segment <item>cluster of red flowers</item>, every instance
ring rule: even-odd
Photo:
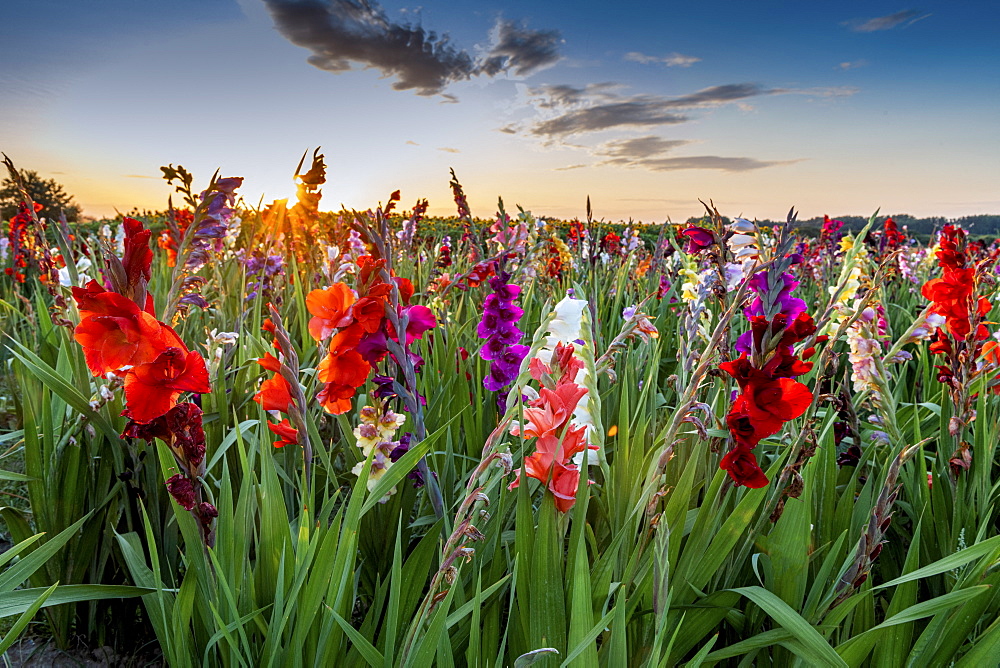
[[[728,428],[736,444],[723,458],[720,465],[737,484],[755,488],[765,487],[769,482],[752,451],[761,440],[780,432],[784,423],[800,417],[811,404],[813,396],[809,389],[794,378],[810,371],[814,363],[800,360],[793,347],[814,334],[816,327],[812,317],[804,311],[804,303],[790,296],[790,291],[799,284],[788,273],[760,272],[751,281],[751,288],[759,295],[747,310],[752,329],[736,345],[744,350],[738,359],[720,364],[720,368],[736,380],[740,390],[726,418]],[[780,306],[780,310],[768,319],[761,300]],[[748,352],[762,362],[756,367],[748,356]],[[808,359],[815,352],[810,347],[802,355]]]
[[[906,242],[906,236],[901,232],[893,219],[890,217],[884,221],[883,228],[884,232],[883,237],[886,251],[898,249]]]
[[[149,246],[150,234],[139,221],[126,217],[123,222],[125,233],[124,258],[109,258],[107,268],[112,290],[108,290],[92,279],[84,288],[73,287],[72,292],[82,317],[74,332],[75,339],[82,346],[88,367],[95,378],[112,374],[123,379],[126,405],[123,415],[130,418],[122,438],[161,439],[169,446],[181,471],[167,482],[168,490],[181,506],[195,513],[201,523],[206,541],[210,541],[210,525],[217,513],[210,503],[197,503],[205,449],[200,409],[193,403],[177,404],[183,392],[206,393],[211,391],[205,359],[197,352],[189,350],[174,330],[156,318],[152,296],[146,289],[153,254]]]
[[[352,408],[351,401],[373,367],[384,359],[388,352],[388,340],[399,341],[392,323],[386,316],[386,307],[389,302],[392,286],[381,278],[381,271],[385,264],[385,259],[375,259],[368,255],[358,258],[359,273],[356,293],[343,283],[337,283],[324,290],[314,290],[307,296],[306,305],[312,316],[309,325],[309,333],[318,341],[330,340],[327,355],[318,367],[318,378],[324,385],[317,397],[325,410],[333,414],[344,414]],[[424,332],[434,327],[436,322],[432,312],[425,306],[409,304],[414,291],[409,279],[394,277],[400,296],[400,317],[406,320],[405,346],[421,338]],[[423,361],[416,358],[417,367]]]
[[[621,237],[612,231],[605,235],[601,241],[601,250],[614,256],[621,251]]]
[[[282,373],[282,361],[270,353],[266,353],[264,357],[256,360],[263,368],[274,373],[271,377],[263,381],[258,392],[253,398],[266,412],[274,411],[288,415],[295,406],[292,386]],[[287,445],[298,443],[298,432],[290,423],[288,417],[284,417],[280,422],[276,423],[267,422],[267,427],[280,439],[272,443],[276,447],[283,447]],[[262,329],[274,335],[276,331],[274,323],[269,318],[264,321]],[[276,338],[272,344],[275,349],[280,348]]]
[[[182,392],[206,393],[211,391],[205,360],[197,351],[190,351],[172,328],[156,319],[152,297],[146,290],[152,256],[149,244],[150,232],[137,220],[125,217],[125,251],[122,260],[108,267],[113,290],[107,290],[93,279],[84,288],[72,287],[82,320],[75,330],[75,338],[83,348],[87,364],[93,375],[98,377],[111,373],[124,378],[126,416],[138,423],[147,423],[165,414],[175,406]]]
[[[942,271],[942,276],[928,281],[922,288],[922,295],[934,304],[931,312],[944,316],[948,333],[957,340],[965,340],[972,331],[972,318],[974,314],[980,319],[990,312],[991,303],[983,297],[975,298],[976,278],[976,266],[969,266],[969,257],[965,247],[965,232],[960,228],[947,224],[942,230],[937,253],[938,264]],[[945,352],[942,347],[951,343],[939,328],[935,343],[931,347],[931,352]],[[975,340],[985,340],[989,335],[984,325],[979,324],[976,329]]]
[[[535,452],[524,459],[525,476],[541,481],[552,492],[558,510],[565,513],[574,505],[581,474],[580,467],[572,461],[574,456],[597,447],[587,444],[586,427],[569,422],[575,409],[588,390],[574,382],[578,373],[584,366],[583,361],[574,355],[574,346],[558,344],[552,357],[553,367],[546,365],[538,358],[533,358],[529,364],[530,375],[541,384],[537,399],[529,401],[524,411],[525,425],[511,430],[512,435],[536,438]],[[516,479],[508,486],[512,489],[518,487],[520,470],[516,470]]]
[[[9,220],[9,236],[11,255],[11,266],[5,269],[5,273],[16,281],[22,283],[26,280],[23,270],[28,266],[28,252],[27,245],[31,243],[28,233],[29,226],[33,221],[33,217],[26,203],[18,202],[18,213]],[[43,207],[40,203],[34,203],[34,211],[36,215]]]

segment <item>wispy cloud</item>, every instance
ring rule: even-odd
[[[695,156],[649,159],[634,163],[634,166],[639,166],[654,171],[671,171],[693,169],[703,169],[718,170],[730,172],[743,172],[797,162],[797,160],[785,161],[764,161],[746,157],[734,157],[710,156]]]
[[[847,61],[841,62],[833,69],[844,71],[866,66],[868,64],[866,60],[862,59],[854,61]]]
[[[700,58],[681,54],[675,52],[663,57],[653,56],[634,51],[624,54],[624,60],[644,64],[662,64],[669,67],[681,67],[685,68],[703,60]]]
[[[657,156],[661,156],[681,146],[691,143],[687,140],[670,140],[657,136],[650,135],[606,142],[596,149],[595,154],[608,157],[607,164],[630,164]]]
[[[563,138],[574,134],[620,128],[632,128],[651,127],[683,123],[691,119],[688,114],[691,110],[707,108],[774,92],[756,83],[743,83],[714,86],[690,94],[672,98],[642,94],[629,96],[619,95],[616,84],[604,83],[580,88],[565,85],[536,87],[528,90],[529,103],[542,113],[542,118],[531,123],[527,130],[530,135],[546,138]],[[517,131],[516,127],[509,125],[501,129],[508,133]]]
[[[307,61],[317,68],[336,73],[350,71],[357,65],[378,70],[385,76],[394,78],[393,89],[413,91],[426,96],[441,94],[449,84],[479,76],[493,77],[506,72],[523,77],[558,61],[559,32],[551,30],[536,31],[510,21],[499,19],[490,34],[490,41],[481,57],[473,57],[468,51],[454,47],[446,34],[441,36],[420,26],[391,20],[381,6],[371,0],[264,0],[279,32],[291,42],[312,52]]]
[[[734,172],[744,172],[788,163],[796,161],[766,161],[748,157],[729,157],[706,155],[668,157],[668,154],[677,148],[693,142],[683,140],[670,140],[656,136],[645,136],[605,142],[593,150],[594,155],[606,158],[599,165],[613,165],[646,169],[652,171],[673,171],[691,169],[707,169]]]
[[[441,147],[436,150],[440,151],[455,154],[457,154],[461,152],[460,150],[455,148],[449,147]]]
[[[899,27],[905,27],[930,16],[930,14],[923,14],[917,10],[909,9],[883,16],[867,19],[856,19],[848,21],[843,24],[855,32],[862,32],[864,33],[889,30]]]

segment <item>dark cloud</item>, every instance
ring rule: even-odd
[[[888,30],[901,26],[905,27],[930,16],[911,9],[898,12],[888,15],[865,20],[859,19],[849,21],[844,24],[856,32],[872,32]]]
[[[535,31],[506,20],[499,19],[492,33],[493,43],[480,68],[481,72],[490,77],[505,71],[509,71],[518,76],[525,76],[556,63],[559,59],[558,46],[561,34],[556,30]]]
[[[480,75],[493,76],[509,71],[519,76],[525,76],[559,60],[556,46],[560,36],[554,31],[534,31],[500,19],[493,31],[493,42],[484,58],[475,58],[466,51],[452,46],[447,35],[441,36],[420,26],[392,21],[377,3],[366,0],[264,0],[279,32],[291,42],[312,52],[307,61],[318,68],[337,73],[349,71],[356,65],[377,69],[385,76],[394,78],[393,89],[414,90],[421,95],[438,95],[450,84]]]
[[[690,117],[682,111],[714,106],[773,92],[756,83],[741,83],[710,87],[695,93],[674,98],[645,95],[624,97],[611,92],[615,84],[599,84],[597,88],[589,86],[582,89],[569,86],[546,86],[530,89],[531,102],[538,110],[567,109],[556,116],[537,121],[529,128],[532,135],[544,137],[563,137],[578,133],[604,130],[622,127],[652,127],[686,122]]]

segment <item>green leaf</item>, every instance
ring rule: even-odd
[[[60,604],[103,599],[126,598],[142,596],[156,591],[150,588],[121,585],[98,585],[63,585],[56,588],[52,594],[48,596],[40,607],[47,607]],[[0,596],[0,617],[6,617],[22,613],[28,610],[36,603],[39,596],[52,588],[39,587],[5,592]]]
[[[84,517],[65,529],[23,558],[16,564],[0,575],[0,592],[9,592],[19,586],[39,569],[63,547],[76,533],[92,513],[87,513]]]
[[[784,628],[790,632],[801,644],[805,654],[801,657],[818,666],[844,666],[848,665],[834,650],[818,631],[776,595],[760,587],[745,587],[730,590],[745,596],[754,602]]]
[[[996,536],[978,544],[965,548],[931,564],[895,579],[877,586],[873,589],[881,589],[951,571],[971,561],[993,553],[1000,550],[1000,536]]]
[[[384,661],[383,655],[358,631],[339,615],[336,612],[330,611],[335,620],[347,634],[351,641],[367,662],[369,666],[378,667],[383,665]]]
[[[58,587],[58,582],[43,591],[27,608],[9,630],[7,634],[0,643],[0,655],[3,655],[20,636],[27,627],[38,610],[42,607],[45,602]]]

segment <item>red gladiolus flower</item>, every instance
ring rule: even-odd
[[[380,329],[382,322],[385,317],[385,301],[382,299],[378,299],[370,297],[361,297],[353,306],[353,318],[366,333],[374,333]]]
[[[754,488],[761,488],[769,485],[769,480],[758,464],[755,456],[749,448],[738,446],[726,454],[720,462],[720,468],[727,471],[736,484]]]
[[[191,479],[181,474],[176,474],[166,481],[167,490],[177,503],[186,510],[190,511],[194,509],[196,502],[196,490]]]
[[[359,326],[352,326],[336,334],[331,341],[330,352],[317,368],[317,379],[326,384],[317,397],[325,409],[332,414],[343,414],[351,409],[351,400],[359,387],[364,383],[371,369],[370,365],[355,348],[361,340],[362,330]]]
[[[187,349],[172,328],[162,324],[127,298],[117,293],[104,291],[96,281],[91,281],[86,288],[73,287],[73,294],[81,314],[81,321],[74,331],[74,338],[83,347],[87,365],[95,377],[111,372],[117,372],[124,366],[135,366],[151,362],[161,353],[171,347]]]
[[[310,321],[308,327],[310,335],[317,341],[322,341],[331,336],[336,329],[346,327],[352,322],[351,307],[356,302],[356,297],[349,287],[342,283],[337,283],[324,290],[312,290],[306,298],[306,307],[314,317]]]
[[[262,382],[259,392],[252,398],[266,411],[278,411],[287,413],[293,402],[291,394],[292,388],[290,384],[280,373],[280,361],[268,352],[265,357],[257,360],[260,365],[270,371],[274,372],[274,376]]]
[[[149,281],[151,274],[151,265],[153,254],[149,246],[151,232],[145,229],[142,222],[129,217],[123,217],[123,225],[125,234],[124,245],[124,253],[122,261],[125,270],[127,282],[130,287],[136,285],[140,278]]]
[[[273,442],[274,447],[284,447],[285,445],[298,444],[297,436],[298,432],[290,423],[287,418],[276,424],[268,422],[267,426],[274,434],[278,436],[280,440]]]
[[[163,352],[152,362],[136,366],[128,371],[125,378],[124,387],[128,416],[137,422],[148,422],[164,414],[171,409],[182,392],[206,393],[211,391],[205,360],[196,352],[191,352],[175,347],[170,347]]]
[[[775,419],[785,422],[798,418],[806,411],[813,399],[813,395],[805,385],[789,378],[780,378],[764,382],[755,382],[750,385],[746,394],[748,411],[753,420],[765,421]]]

